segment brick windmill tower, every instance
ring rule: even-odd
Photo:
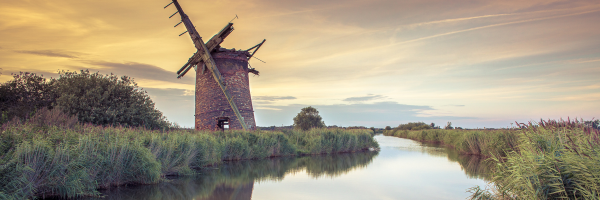
[[[197,51],[180,70],[177,71],[177,78],[182,78],[192,67],[196,71],[195,108],[195,130],[223,130],[227,125],[229,129],[238,129],[251,130],[255,129],[256,125],[249,87],[249,79],[248,74],[251,73],[258,75],[259,72],[253,68],[249,68],[248,62],[262,45],[266,40],[247,50],[238,50],[221,48],[220,45],[224,40],[233,30],[233,23],[228,23],[220,32],[215,35],[205,44],[192,23],[179,4],[176,0],[171,0],[173,1],[164,8],[174,4],[177,10],[170,18],[179,13],[181,20],[175,27],[183,23],[188,31],[181,34],[189,33]]]

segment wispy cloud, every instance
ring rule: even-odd
[[[600,62],[600,59],[594,59],[592,60],[581,60],[574,62],[578,64],[587,63],[596,62]]]
[[[378,99],[382,99],[386,97],[385,96],[379,95],[367,94],[369,95],[357,97],[351,97],[344,99],[343,100],[343,101],[352,102],[361,102],[374,100]]]
[[[184,90],[183,96],[194,96],[195,95],[195,91],[193,90]]]
[[[84,53],[76,52],[72,51],[58,50],[54,49],[56,50],[19,50],[15,51],[15,52],[27,54],[38,55],[50,57],[54,57],[71,58],[78,58],[82,55],[84,55]]]
[[[600,11],[600,9],[593,9],[595,10],[590,10],[582,12],[566,14],[554,16],[537,18],[524,20],[515,21],[503,23],[500,23],[472,28],[455,31],[448,32],[419,38],[400,42],[398,42],[390,45],[398,45],[415,42],[445,36],[472,31],[489,28],[508,25],[523,23],[537,21],[552,19],[566,17],[579,15],[596,12]]]
[[[293,100],[297,99],[296,97],[292,96],[253,96],[252,98],[254,106],[255,105],[256,105],[255,109],[263,109],[274,110],[278,110],[280,109],[269,107],[264,107],[267,105],[272,105],[276,103],[276,102],[280,102],[288,100]]]
[[[252,97],[253,100],[268,101],[286,100],[297,99],[296,97],[292,96],[256,96]]]
[[[507,13],[505,14],[501,14],[487,15],[468,17],[458,18],[446,19],[433,21],[417,23],[411,24],[407,26],[409,27],[415,27],[427,25],[437,24],[444,23],[448,23],[462,21],[477,19],[495,17],[508,16],[517,14],[519,13]]]
[[[562,12],[568,11],[585,10],[590,10],[590,6],[582,6],[584,7],[579,7],[559,9],[540,10],[536,11],[524,12],[504,13],[500,14],[496,14],[484,15],[468,17],[454,18],[439,20],[425,22],[415,23],[407,25],[409,27],[415,27],[428,25],[457,22],[477,19],[488,18],[499,17],[519,15],[527,15],[543,13]]]
[[[273,110],[278,111],[283,109],[270,107],[257,106],[259,107],[254,107],[255,110]]]
[[[168,71],[162,68],[149,64],[134,62],[115,62],[96,60],[81,61],[87,64],[103,67],[99,71],[105,73],[113,73],[119,75],[125,75],[136,78],[143,79],[155,80],[171,82],[179,83],[188,82],[192,82],[194,77],[194,73],[188,73],[188,75],[183,77],[185,81],[177,79],[174,71]]]

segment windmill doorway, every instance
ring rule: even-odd
[[[227,129],[228,131],[229,127],[229,121],[230,121],[229,117],[218,117],[217,120],[217,128],[223,131]]]

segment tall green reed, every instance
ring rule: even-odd
[[[265,131],[242,131],[210,132],[177,130],[168,132],[152,131],[138,128],[106,127],[66,123],[55,125],[41,122],[30,121],[6,123],[0,130],[0,195],[18,199],[29,198],[37,196],[56,195],[69,198],[98,195],[97,188],[106,188],[126,184],[152,184],[160,182],[165,176],[196,174],[196,170],[228,160],[261,159],[270,157],[360,151],[379,147],[368,130],[321,129],[306,131],[271,132]]]
[[[495,182],[500,194],[506,194],[518,197],[520,199],[600,199],[600,131],[589,127],[577,120],[550,120],[536,123],[523,124],[523,130],[519,137],[518,151],[509,152],[506,157],[494,159],[498,162]]]
[[[403,130],[392,130],[384,131],[384,135],[405,138],[423,142],[440,143],[456,150],[463,154],[477,155],[487,157],[492,157],[505,156],[505,152],[514,150],[517,143],[517,132],[513,130],[456,130],[434,129],[430,129],[426,130],[415,131]]]

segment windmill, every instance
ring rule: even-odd
[[[197,130],[202,129],[208,129],[212,130],[223,129],[225,125],[229,125],[229,128],[249,130],[256,127],[249,88],[248,73],[253,73],[258,75],[259,72],[253,68],[248,68],[248,60],[253,57],[256,52],[266,40],[246,50],[225,49],[219,46],[229,34],[234,30],[233,23],[228,23],[220,32],[215,35],[205,44],[187,15],[183,11],[177,0],[171,0],[173,1],[163,8],[165,9],[173,3],[178,10],[168,18],[170,18],[179,13],[181,21],[173,27],[176,27],[183,23],[187,30],[178,36],[181,36],[187,32],[190,36],[197,50],[197,51],[180,70],[177,71],[177,78],[181,78],[193,67],[196,72],[196,85],[195,96],[196,100],[195,117],[195,127]]]

